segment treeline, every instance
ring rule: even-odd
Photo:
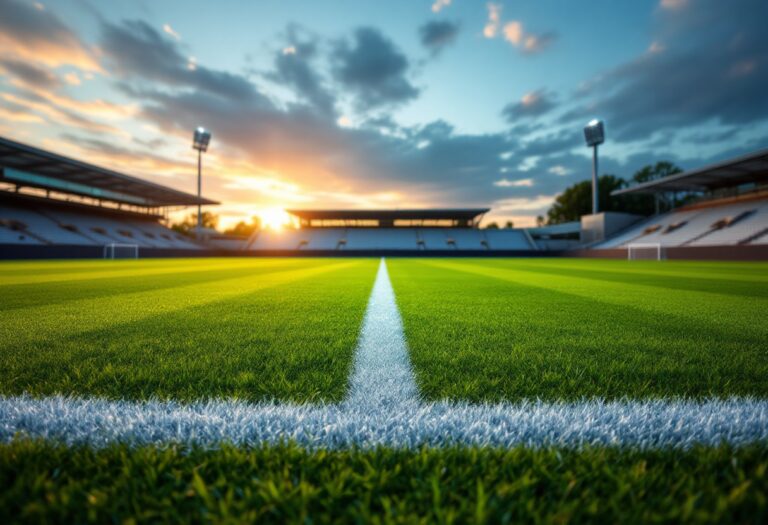
[[[621,212],[647,216],[652,215],[655,211],[655,200],[653,195],[637,195],[611,196],[612,192],[632,185],[651,181],[682,172],[681,168],[670,162],[662,161],[652,165],[646,166],[639,170],[628,180],[614,175],[606,174],[599,177],[598,182],[598,192],[599,208],[601,212]],[[578,221],[582,215],[590,214],[592,209],[591,180],[584,180],[569,187],[557,197],[552,207],[547,211],[546,224],[556,224],[573,221]],[[538,223],[545,223],[544,217],[539,217]]]

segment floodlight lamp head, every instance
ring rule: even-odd
[[[199,126],[194,132],[193,141],[193,148],[203,152],[207,151],[211,136],[210,132]]]
[[[603,143],[605,138],[604,125],[603,121],[596,119],[592,119],[584,129],[584,133],[587,145],[591,147],[596,146]]]

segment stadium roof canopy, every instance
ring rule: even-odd
[[[0,137],[0,181],[16,185],[18,187],[29,187],[71,194],[109,201],[144,207],[157,207],[191,205],[214,205],[218,202],[183,192],[138,178],[83,162]]]
[[[639,184],[612,192],[612,195],[671,192],[678,191],[710,191],[750,183],[761,184],[768,183],[768,148],[745,155],[660,179]]]
[[[394,209],[372,210],[347,209],[325,210],[287,210],[288,213],[298,218],[302,226],[335,226],[339,225],[356,226],[373,226],[386,227],[402,225],[407,226],[423,225],[474,226],[482,215],[491,210],[487,208],[472,208],[470,209]]]

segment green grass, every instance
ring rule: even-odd
[[[226,446],[214,451],[148,447],[133,449],[118,444],[102,450],[71,448],[37,442],[21,441],[0,446],[0,511],[5,523],[122,523],[147,522],[180,523],[587,523],[765,523],[768,518],[768,448],[758,447],[736,450],[725,447],[679,451],[642,452],[612,449],[562,450],[429,449],[412,451],[306,451],[290,446],[248,449]]]
[[[637,262],[563,259],[439,260],[389,260],[389,270],[403,319],[411,357],[422,394],[428,399],[509,400],[540,398],[551,400],[590,398],[640,398],[674,396],[701,398],[711,396],[747,395],[768,396],[768,265],[760,263]]]
[[[257,259],[199,259],[195,260],[167,260],[4,263],[0,266],[0,316],[0,393],[43,395],[58,393],[124,399],[166,398],[184,400],[229,396],[249,400],[275,399],[300,401],[337,400],[344,398],[357,336],[377,267],[377,260]]]

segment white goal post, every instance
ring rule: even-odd
[[[139,246],[136,244],[128,244],[112,243],[104,246],[104,259],[128,259],[130,258],[135,259],[139,258]]]
[[[627,256],[628,260],[662,260],[666,259],[666,247],[659,243],[637,243],[627,245]]]

